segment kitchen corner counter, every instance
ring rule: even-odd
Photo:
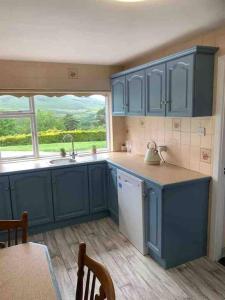
[[[109,153],[104,153],[96,155],[90,155],[86,156],[78,157],[76,163],[57,166],[58,165],[51,165],[49,162],[50,159],[45,159],[31,160],[24,162],[0,163],[0,175],[9,175],[13,173],[49,169],[56,169],[60,168],[71,167],[82,164],[91,163],[102,162],[107,161],[127,171],[146,179],[154,182],[162,186],[167,185],[175,184],[184,182],[196,180],[206,180],[211,178],[206,175],[180,167],[173,165],[165,163],[160,165],[146,165],[144,162],[144,156],[140,155],[134,155],[129,153],[115,152]]]
[[[108,155],[107,161],[120,167],[139,176],[150,180],[161,185],[168,185],[175,184],[183,182],[204,179],[208,179],[211,177],[207,175],[170,164],[166,163],[159,165],[148,165],[144,163],[144,156],[140,155],[134,155],[127,153],[113,152]]]

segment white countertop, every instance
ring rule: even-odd
[[[70,167],[76,165],[87,163],[91,163],[103,161],[107,161],[113,164],[139,176],[150,180],[161,185],[166,185],[178,183],[182,182],[209,178],[209,176],[193,171],[173,165],[165,163],[160,165],[146,165],[144,162],[144,156],[138,155],[134,155],[129,153],[115,152],[105,153],[94,155],[89,155],[77,157],[76,162],[71,164],[67,164],[62,166],[53,165],[49,163],[50,158],[46,159],[28,160],[29,161],[6,163],[0,163],[0,175],[7,175],[18,172],[36,170],[52,169],[66,167]]]

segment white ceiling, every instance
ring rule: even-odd
[[[212,28],[225,20],[225,0],[145,0],[144,2],[130,3],[117,2],[113,0],[0,0],[0,59],[5,59],[39,61],[70,62],[100,64],[118,64],[127,61],[140,54],[154,49],[183,36]]]

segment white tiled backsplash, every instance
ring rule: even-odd
[[[214,133],[214,117],[188,118],[148,117],[126,117],[127,134],[126,139],[131,141],[132,145],[132,152],[136,154],[144,154],[146,150],[146,146],[149,140],[152,139],[159,145],[166,145],[168,148],[168,152],[164,156],[167,162],[193,170],[201,172],[208,175],[211,175],[213,158],[212,157],[212,152]],[[199,129],[205,131],[205,135],[200,135]]]

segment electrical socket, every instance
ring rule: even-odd
[[[206,129],[203,127],[198,127],[197,130],[198,135],[201,136],[205,136],[206,134]]]

